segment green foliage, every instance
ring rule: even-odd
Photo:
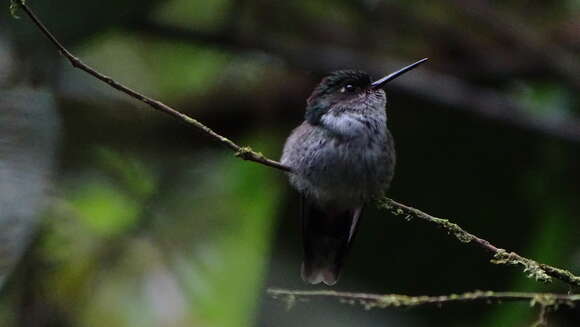
[[[130,36],[118,33],[111,33],[97,39],[83,48],[81,56],[96,67],[107,67],[106,73],[114,76],[120,81],[137,88],[142,92],[155,97],[165,99],[176,99],[204,94],[220,81],[219,76],[230,56],[224,52],[195,45],[155,40],[143,41]]]
[[[321,17],[325,17],[325,20],[333,21],[345,24],[352,22],[356,16],[354,12],[352,11],[348,2],[342,1],[332,1],[328,0],[322,1],[294,1],[293,5],[301,9],[305,16],[306,17],[317,20]]]
[[[172,42],[158,42],[150,45],[145,53],[146,55],[145,59],[151,72],[156,79],[156,84],[162,95],[171,98],[199,95],[203,94],[220,82],[219,74],[229,59],[229,55],[221,51],[204,47],[200,47],[193,44],[180,44]]]
[[[277,172],[256,165],[242,164],[226,152],[199,160],[188,160],[187,166],[201,165],[202,171],[176,170],[176,180],[166,181],[152,167],[163,166],[161,159],[153,163],[130,153],[114,151],[105,147],[96,147],[93,152],[96,170],[68,182],[62,190],[63,204],[54,210],[49,230],[44,239],[43,251],[53,268],[44,281],[53,301],[67,307],[74,307],[76,326],[92,326],[105,323],[109,326],[157,326],[167,324],[166,318],[188,325],[201,323],[205,326],[252,326],[260,292],[281,190]],[[164,306],[164,296],[172,303]]]
[[[578,0],[568,0],[566,1],[565,2],[566,6],[568,10],[572,11],[576,11],[580,10],[580,1]]]
[[[144,161],[129,155],[123,155],[110,149],[102,147],[95,149],[95,157],[101,165],[103,170],[110,176],[115,178],[118,183],[124,188],[126,192],[130,194],[135,198],[141,201],[145,201],[155,190],[157,186],[157,179],[151,168],[145,165]]]
[[[558,84],[546,82],[541,83],[523,82],[519,82],[513,91],[513,97],[534,115],[551,119],[558,119],[563,120],[573,116],[573,97],[567,89]]]
[[[180,261],[178,268],[181,274],[191,302],[190,310],[207,326],[251,326],[261,292],[261,281],[263,277],[265,260],[268,256],[272,230],[274,225],[281,185],[276,181],[278,172],[255,165],[241,163],[237,160],[225,154],[204,171],[204,175],[195,177],[197,188],[186,197],[179,199],[181,203],[173,208],[189,206],[188,219],[195,217],[188,228],[196,231],[197,237],[191,241],[191,258]],[[217,199],[209,201],[203,199]]]
[[[96,232],[105,236],[113,236],[123,232],[127,228],[135,223],[139,209],[138,205],[128,197],[113,184],[104,182],[103,183],[100,178],[94,181],[85,181],[82,186],[71,192],[70,203],[79,213],[79,218]]]
[[[232,0],[216,0],[200,1],[178,0],[165,1],[155,16],[160,21],[187,27],[195,27],[196,29],[211,30],[218,30],[225,22],[228,12],[228,8],[231,4]]]

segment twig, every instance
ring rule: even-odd
[[[547,282],[551,282],[551,276],[573,286],[580,287],[580,277],[575,275],[568,271],[535,261],[522,256],[514,252],[509,252],[492,244],[486,240],[468,232],[456,224],[449,221],[449,220],[432,216],[420,210],[405,205],[385,197],[378,201],[379,207],[385,209],[395,215],[402,216],[409,221],[412,218],[418,218],[437,225],[451,234],[460,241],[464,243],[471,243],[489,252],[493,255],[491,262],[495,264],[515,265],[523,267],[528,276],[538,281]]]
[[[275,298],[283,300],[292,304],[301,298],[312,297],[320,297],[337,298],[343,303],[363,305],[365,309],[397,307],[405,307],[409,308],[427,305],[439,305],[457,303],[484,302],[485,303],[499,303],[507,301],[512,302],[529,302],[531,306],[538,305],[545,308],[563,305],[573,306],[575,302],[580,302],[580,294],[531,293],[525,292],[509,292],[477,291],[459,294],[454,294],[438,296],[413,296],[398,294],[382,294],[384,295],[363,293],[341,292],[329,290],[299,291],[280,289],[268,289],[268,293]]]
[[[176,110],[160,101],[148,97],[128,87],[101,73],[84,63],[65,48],[47,28],[36,16],[32,10],[25,4],[23,0],[18,0],[18,4],[34,23],[42,32],[58,49],[63,56],[68,59],[72,66],[81,70],[104,82],[114,88],[144,103],[157,110],[170,115],[189,125],[193,126],[234,151],[236,156],[246,160],[255,162],[285,171],[290,171],[290,169],[276,161],[266,158],[263,154],[253,151],[250,147],[238,145],[229,139],[217,133],[197,120],[187,115]]]
[[[541,304],[540,306],[540,310],[538,315],[538,319],[533,323],[532,327],[546,327],[548,326],[547,315],[548,312],[551,307],[551,306]]]
[[[476,244],[494,255],[492,262],[498,264],[518,265],[523,267],[530,277],[540,281],[547,282],[551,281],[551,277],[557,278],[568,284],[576,287],[580,286],[580,277],[576,276],[569,271],[543,264],[497,247],[489,242],[466,231],[459,226],[445,219],[435,217],[416,209],[384,197],[379,203],[381,207],[396,215],[402,215],[406,218],[415,217],[437,225],[453,235],[462,242]],[[196,128],[200,129],[214,139],[234,151],[236,156],[242,159],[252,161],[270,167],[290,172],[290,168],[257,152],[248,147],[238,145],[229,139],[215,132],[197,120],[170,107],[157,100],[148,97],[127,87],[107,76],[103,75],[84,63],[68,51],[52,34],[36,16],[23,0],[17,0],[18,4],[42,32],[58,49],[69,61],[73,66],[84,71],[114,88],[150,106],[155,109],[170,115]]]

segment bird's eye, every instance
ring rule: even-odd
[[[351,93],[355,91],[355,88],[352,84],[348,84],[346,85],[340,90],[342,94],[343,93]]]

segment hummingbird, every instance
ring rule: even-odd
[[[425,58],[375,81],[366,72],[355,70],[342,70],[334,72],[323,78],[307,100],[304,122],[293,131],[286,141],[280,163],[290,168],[289,179],[291,186],[297,190],[301,197],[301,214],[304,257],[301,268],[301,277],[306,283],[333,285],[337,282],[346,255],[352,245],[365,204],[384,193],[388,188],[394,175],[395,163],[395,151],[393,138],[387,127],[386,96],[384,88],[387,83],[416,67],[428,59]]]

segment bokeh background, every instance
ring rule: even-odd
[[[337,69],[360,68],[378,77],[426,56],[431,61],[389,85],[389,126],[397,142],[398,168],[389,196],[440,217],[446,217],[494,243],[540,261],[580,273],[580,25],[580,1],[470,0],[429,1],[327,0],[266,1],[262,0],[170,0],[28,1],[64,45],[96,69],[196,117],[220,133],[277,159],[286,136],[302,120],[305,100],[322,75]],[[298,303],[291,311],[265,294],[267,287],[313,289],[300,281],[301,250],[297,195],[289,188],[283,173],[234,158],[233,154],[198,131],[137,102],[69,66],[25,17],[11,18],[7,3],[0,12],[0,247],[0,326],[105,326],[110,327],[249,326],[530,326],[538,312],[527,304],[463,304],[407,310],[370,310],[325,299]],[[527,278],[518,268],[492,265],[483,251],[461,244],[441,231],[418,221],[408,222],[370,208],[367,212],[337,290],[418,295],[434,295],[476,290],[573,292],[560,282],[544,286]],[[580,326],[580,309],[564,308],[548,317],[552,326]]]

